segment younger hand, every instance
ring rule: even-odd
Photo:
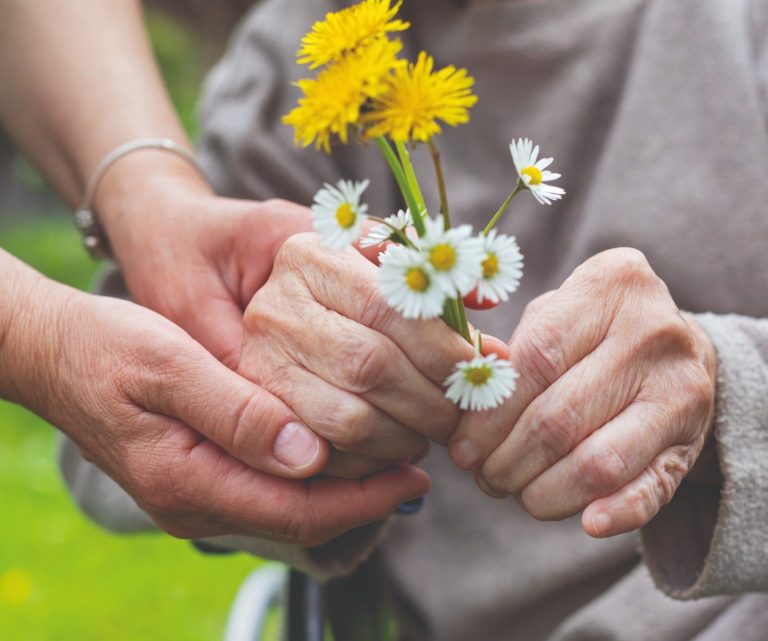
[[[520,374],[517,391],[500,409],[465,415],[449,446],[454,461],[463,468],[474,469],[479,487],[492,496],[516,495],[524,508],[536,518],[547,520],[562,519],[584,510],[581,524],[591,536],[608,536],[639,528],[649,521],[671,498],[685,475],[691,470],[711,433],[715,386],[715,358],[713,345],[695,321],[682,315],[667,290],[640,252],[628,248],[605,251],[582,264],[558,289],[531,302],[510,342],[510,358]]]
[[[87,457],[117,481],[160,526],[175,537],[196,538],[225,534],[245,534],[308,546],[323,543],[354,528],[385,518],[403,501],[424,494],[430,485],[426,474],[410,466],[399,466],[361,481],[300,480],[319,472],[327,459],[327,445],[306,428],[295,428],[298,418],[283,402],[226,368],[178,327],[155,313],[128,302],[82,294],[57,285],[42,286],[39,275],[18,284],[24,300],[9,302],[16,307],[15,319],[0,345],[0,382],[13,384],[0,392],[34,410],[72,437]]]

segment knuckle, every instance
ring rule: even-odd
[[[478,484],[485,493],[498,498],[512,494],[506,486],[506,476],[503,469],[495,465],[490,462],[486,462],[476,474],[476,480]]]
[[[625,278],[633,280],[637,278],[641,278],[653,273],[646,257],[643,252],[635,248],[623,247],[609,250],[600,255],[602,267],[607,269],[618,278]]]
[[[268,282],[263,289],[256,293],[248,305],[243,315],[243,325],[245,333],[249,338],[262,332],[279,318],[276,312],[274,301],[274,296],[271,295],[271,284]],[[268,301],[272,301],[272,304],[267,304]]]
[[[294,267],[303,265],[306,261],[308,256],[317,250],[317,244],[311,233],[299,233],[288,237],[283,242],[275,257],[274,270],[279,271],[286,267],[290,269]]]
[[[544,387],[548,387],[557,380],[566,368],[566,361],[560,338],[559,332],[553,327],[542,323],[530,327],[528,331],[520,337],[517,343],[518,364],[523,374]]]
[[[609,444],[599,448],[577,448],[576,471],[585,489],[590,496],[597,496],[606,492],[612,492],[629,480],[630,472],[630,466],[625,454],[615,447]]]
[[[563,400],[555,409],[544,414],[536,424],[535,435],[538,445],[542,448],[550,463],[554,463],[573,450],[578,443],[578,435],[584,419],[569,400]]]
[[[611,287],[611,286],[632,289],[640,286],[655,285],[660,281],[653,271],[645,255],[641,251],[634,248],[623,247],[608,250],[600,253],[587,260],[576,272],[589,283]]]
[[[634,527],[640,527],[652,519],[658,512],[661,506],[654,489],[653,481],[640,483],[629,498],[630,518]]]
[[[523,491],[519,497],[518,501],[525,511],[535,519],[541,521],[547,521],[558,520],[558,516],[553,515],[547,501],[539,500],[531,491]]]
[[[365,446],[370,437],[368,423],[370,412],[368,406],[362,402],[341,402],[339,403],[329,403],[324,409],[318,420],[317,430],[323,434],[338,450],[354,450]]]
[[[383,329],[391,325],[395,320],[397,316],[396,312],[387,302],[375,286],[366,286],[357,295],[358,304],[356,312],[356,316],[360,323],[371,328]]]
[[[674,451],[653,461],[645,471],[643,480],[637,487],[630,498],[631,512],[634,516],[635,523],[639,527],[650,521],[659,511],[662,507],[671,501],[683,476],[687,472],[688,464],[686,458],[682,452]]]
[[[696,346],[694,338],[687,323],[677,314],[664,314],[662,318],[650,322],[650,326],[646,331],[643,341],[644,347],[649,351],[667,357],[696,357]]]
[[[365,394],[377,388],[385,380],[387,368],[391,359],[390,349],[384,341],[361,338],[348,339],[341,350],[341,357],[340,362],[342,379],[348,387],[348,391],[360,394]]]
[[[671,501],[677,488],[679,481],[687,470],[687,465],[684,460],[676,455],[671,455],[662,460],[657,460],[651,463],[648,469],[648,474],[650,478],[652,491],[658,502],[657,509]]]

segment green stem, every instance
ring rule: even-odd
[[[440,202],[440,211],[444,221],[445,230],[451,227],[446,188],[441,163],[439,151],[430,137],[428,144],[435,171],[437,185],[438,187]]]
[[[498,221],[501,216],[506,210],[514,197],[521,191],[527,188],[521,180],[518,180],[517,184],[513,191],[506,198],[483,231],[484,236],[488,234]]]
[[[426,231],[417,202],[411,190],[403,168],[387,140],[382,136],[375,138],[376,143],[389,166],[399,186],[407,206],[411,212],[412,218],[419,237],[422,237]]]
[[[444,322],[458,333],[460,333],[459,326],[459,322],[456,316],[456,310],[454,304],[453,306],[454,299],[446,299],[444,304],[443,313],[441,317]]]
[[[472,340],[470,334],[463,301],[462,297],[457,297],[454,301],[460,326],[457,331],[472,345]]]
[[[395,144],[404,172],[410,188],[419,207],[419,214],[427,208],[413,167],[411,162],[409,153],[404,143],[397,141]]]

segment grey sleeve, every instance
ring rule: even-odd
[[[312,549],[253,537],[237,536],[222,536],[203,539],[208,545],[225,549],[239,550],[264,558],[280,561],[323,580],[350,573],[369,556],[379,542],[384,530],[384,523],[380,522],[353,530],[327,544]],[[78,446],[68,438],[62,436],[59,452],[59,463],[62,474],[72,496],[82,511],[91,519],[104,528],[124,534],[159,530],[154,522],[118,484],[95,465],[83,459]]]
[[[654,579],[659,587],[675,598],[690,599],[717,594],[729,594],[768,590],[768,319],[756,319],[733,315],[695,315],[716,347],[718,372],[715,414],[715,435],[719,464],[724,481],[721,489],[685,481],[672,501],[642,531],[645,558]]]

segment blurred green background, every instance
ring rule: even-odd
[[[208,641],[222,638],[228,610],[240,582],[260,562],[245,555],[207,557],[195,551],[189,543],[161,535],[116,536],[99,529],[77,512],[61,483],[55,461],[55,433],[52,428],[23,409],[0,401],[0,639],[19,641],[134,641],[152,639]],[[0,202],[0,245],[52,278],[86,289],[99,267],[84,254],[68,213],[46,190],[34,172],[18,157],[11,164],[6,186],[23,195]],[[195,103],[203,73],[222,42],[205,41],[186,16],[153,9],[148,12],[148,24],[155,51],[177,108],[190,133],[195,134]],[[220,20],[218,38],[229,27],[227,20]]]

